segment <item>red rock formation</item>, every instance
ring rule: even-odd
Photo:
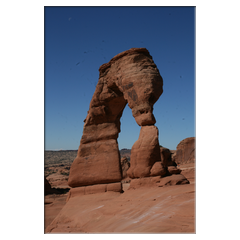
[[[78,154],[71,167],[68,183],[70,187],[75,187],[86,186],[96,184],[102,184],[120,182],[122,178],[120,159],[117,140],[118,134],[120,131],[120,120],[123,110],[127,103],[132,110],[132,113],[138,125],[142,126],[153,125],[156,121],[152,113],[154,104],[162,93],[162,87],[163,83],[162,78],[148,51],[144,48],[134,48],[117,55],[108,63],[101,66],[99,70],[100,74],[98,83],[94,94],[91,101],[89,110],[84,125],[83,134],[78,151]],[[150,174],[150,169],[155,160],[148,159],[146,161],[150,168],[142,175],[141,170],[137,171],[137,175],[145,176]]]
[[[177,164],[173,161],[172,160],[171,152],[168,148],[160,147],[160,151],[161,159],[162,162],[165,167],[172,166],[176,166]]]
[[[79,187],[73,188],[69,191],[68,196],[66,201],[68,201],[70,198],[81,195],[86,195],[98,193],[111,192],[117,192],[121,193],[122,191],[122,183],[120,182],[116,183],[104,184],[97,184],[89,186]]]
[[[144,178],[138,178],[131,180],[129,190],[134,189],[136,189],[142,187],[161,187],[174,185],[189,184],[189,182],[186,178],[186,177],[181,174],[174,174],[170,176],[161,177],[161,176],[150,177]]]
[[[175,154],[173,156],[173,162],[174,160],[177,164],[190,163],[194,163],[195,161],[195,137],[191,137],[183,140],[177,145],[177,150]]]
[[[156,126],[150,125],[152,126],[144,126],[141,128],[139,138],[134,144],[131,151],[131,165],[127,173],[130,178],[149,177],[151,173],[151,171],[150,173],[152,167],[155,162],[160,161],[160,150],[158,138],[158,130]]]
[[[168,168],[168,172],[171,174],[180,174],[181,172],[181,170],[174,166],[169,166]]]
[[[151,176],[162,176],[162,177],[166,175],[167,174],[167,170],[162,163],[163,162],[155,162],[151,169]]]
[[[188,184],[189,184],[189,182],[186,178],[186,177],[181,174],[173,174],[173,175],[162,178],[159,185],[158,185],[159,187],[173,185]]]
[[[122,157],[121,160],[122,176],[123,179],[127,177],[127,172],[130,166],[130,164],[127,158],[128,157]]]

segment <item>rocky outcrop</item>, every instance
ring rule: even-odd
[[[51,186],[50,184],[46,178],[45,176],[44,179],[44,191],[45,195],[51,193],[51,189],[52,191]]]
[[[162,162],[165,167],[172,166],[177,166],[177,164],[172,160],[172,156],[171,152],[168,148],[162,147],[160,145],[160,150],[161,160]]]
[[[127,177],[127,172],[130,167],[130,163],[127,158],[128,157],[122,157],[121,160],[122,176],[123,179]]]
[[[45,176],[44,179],[44,195],[53,194],[57,194],[62,193],[56,189],[51,187],[51,185],[46,178]]]
[[[131,151],[131,163],[130,167],[127,171],[127,175],[133,179],[137,178],[160,177],[171,177],[171,175],[180,174],[178,170],[167,167],[175,165],[170,159],[171,153],[165,149],[160,150],[158,138],[158,129],[154,125],[156,121],[153,112],[153,106],[162,93],[163,80],[147,49],[143,48],[133,48],[117,55],[107,63],[102,65],[99,69],[99,80],[92,98],[87,116],[85,122],[82,136],[76,159],[73,162],[70,171],[68,182],[69,186],[73,188],[78,188],[77,192],[83,192],[87,194],[95,192],[105,192],[114,184],[118,185],[117,191],[122,192],[119,188],[121,180],[126,175],[122,171],[117,139],[120,131],[120,118],[127,103],[132,110],[132,114],[136,122],[141,128],[139,138],[134,144]]]
[[[120,181],[119,183],[101,184],[96,184],[94,185],[81,187],[71,188],[68,194],[68,196],[66,200],[67,202],[70,198],[81,195],[86,195],[98,193],[111,192],[117,192],[121,193],[122,191],[122,184]]]
[[[177,145],[177,149],[176,153],[174,153],[172,157],[173,161],[174,161],[178,164],[189,163],[194,163],[195,161],[195,137],[191,137],[183,140]]]
[[[170,166],[167,168],[169,173],[170,174],[172,175],[173,174],[180,174],[181,172],[181,170],[174,166]]]
[[[162,162],[155,162],[151,169],[151,174],[149,175],[154,176],[159,176],[164,177],[168,172],[167,173],[167,168],[165,167],[164,166]]]
[[[180,174],[173,174],[170,176],[168,176],[161,179],[159,184],[158,187],[168,186],[175,185],[189,184],[190,183],[186,177],[184,175]]]
[[[186,178],[186,177],[181,174],[171,174],[173,175],[163,177],[159,176],[143,178],[138,178],[131,180],[129,190],[134,189],[136,189],[142,187],[149,187],[147,188],[154,187],[163,187],[167,186],[176,185],[189,184],[189,182]]]
[[[176,167],[177,164],[172,160],[170,150],[159,146],[158,135],[158,128],[152,125],[150,126],[142,126],[140,133],[139,138],[134,144],[131,151],[131,166],[127,173],[129,177],[133,179],[130,183],[130,189],[135,189],[141,187],[151,187],[155,186],[159,187],[171,185],[185,184],[189,184],[189,181],[181,174],[181,170]]]
[[[96,184],[107,184],[120,182],[122,178],[121,166],[117,140],[120,129],[120,120],[123,110],[127,103],[132,110],[132,113],[138,125],[142,127],[144,133],[144,128],[157,128],[152,126],[156,121],[153,114],[153,105],[158,99],[163,92],[162,87],[163,83],[162,78],[147,49],[143,48],[134,48],[117,55],[106,64],[103,64],[99,69],[99,80],[94,94],[90,103],[90,107],[85,122],[82,136],[76,159],[72,164],[68,181],[69,186],[74,187],[83,187]],[[134,176],[148,176],[156,157],[152,161],[146,153],[146,157],[145,164],[143,158],[139,163],[139,167]],[[149,153],[154,155],[157,150],[153,148]],[[148,166],[146,171],[143,166]],[[133,163],[133,170],[136,166]],[[137,155],[137,151],[133,154]]]

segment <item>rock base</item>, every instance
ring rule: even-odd
[[[189,184],[190,182],[181,174],[173,174],[173,175],[165,177],[158,176],[154,177],[139,178],[133,179],[131,181],[130,186],[128,190],[135,189],[142,187],[161,187],[175,185]]]
[[[110,192],[108,191],[117,192],[122,192],[122,183],[120,182],[116,182],[118,183],[103,184],[99,184],[88,186],[79,187],[73,188],[69,191],[68,197],[67,197],[66,201],[67,203],[69,199],[76,196],[92,194],[99,193]]]

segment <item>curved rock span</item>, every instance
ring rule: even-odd
[[[131,165],[128,171],[129,177],[134,178],[156,176],[156,173],[163,172],[162,165],[156,165],[151,173],[151,170],[155,163],[160,161],[160,151],[158,139],[158,129],[154,125],[156,121],[153,112],[153,106],[163,92],[163,80],[157,67],[147,49],[143,48],[133,48],[119,54],[114,57],[107,63],[102,65],[99,69],[99,80],[92,98],[84,126],[83,133],[80,143],[77,156],[71,167],[68,183],[72,188],[103,184],[103,188],[105,192],[107,188],[105,184],[119,183],[122,179],[122,174],[120,158],[117,139],[120,131],[120,119],[127,103],[132,110],[132,114],[136,122],[141,128],[140,134],[139,138],[132,148],[131,157]],[[122,191],[120,186],[119,191]]]

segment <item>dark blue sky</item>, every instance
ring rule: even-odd
[[[195,7],[44,7],[45,21],[44,26],[45,70],[45,149],[77,149],[82,135],[84,121],[99,77],[98,68],[119,53],[134,47],[144,47],[148,49],[163,78],[163,93],[154,106],[154,113],[159,131],[159,141],[161,145],[171,149],[176,149],[177,144],[185,138],[195,136]],[[140,129],[132,116],[130,108],[126,106],[121,119],[121,131],[118,138],[119,148],[130,148],[138,138]]]

